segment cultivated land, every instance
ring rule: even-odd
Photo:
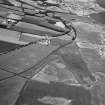
[[[59,46],[69,41],[68,38],[62,37],[55,38],[51,39],[51,44],[47,46],[39,44],[28,46],[19,50],[14,51],[8,54],[0,55],[0,105],[49,105],[47,104],[56,105],[70,105],[68,104],[77,105],[105,105],[105,78],[104,74],[105,72],[105,35],[105,29],[104,25],[101,21],[96,19],[90,15],[88,16],[80,16],[76,15],[68,16],[63,15],[59,14],[68,20],[74,19],[72,24],[77,30],[78,35],[77,39],[73,43],[66,46],[59,50],[56,50]],[[17,46],[21,43],[16,40],[18,33],[14,33],[14,35],[11,31],[0,29],[0,36],[1,40],[4,40],[8,42],[12,42],[12,44],[0,42],[1,49],[0,53],[4,52],[5,50],[10,49]],[[30,41],[34,39],[28,36],[30,35],[25,35],[28,37],[23,38],[21,44],[28,43],[26,42]],[[13,45],[15,39],[17,44]],[[95,15],[100,16],[98,13],[95,13]],[[3,38],[3,33],[6,38],[8,39]],[[51,53],[50,57],[48,55]],[[97,81],[95,82],[96,77]],[[11,37],[10,39],[9,34]]]

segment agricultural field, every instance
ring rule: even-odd
[[[105,105],[105,4],[104,0],[49,0],[0,0],[0,105]],[[44,9],[48,10],[47,16],[43,13]],[[37,9],[43,10],[39,15]],[[64,24],[62,20],[63,19],[67,22]],[[57,18],[54,18],[53,15],[56,15]],[[12,22],[7,24],[4,22]],[[68,25],[71,25],[70,30]],[[24,7],[22,10],[20,6]],[[56,14],[51,14],[54,12]],[[38,6],[38,8],[35,7]],[[57,17],[63,17],[61,18]]]

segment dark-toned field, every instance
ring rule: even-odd
[[[72,105],[91,105],[91,95],[89,91],[84,89],[85,88],[72,86],[67,86],[61,83],[54,83],[46,84],[38,82],[32,81],[31,81],[27,83],[27,88],[24,88],[23,91],[22,91],[20,96],[15,105],[25,105],[23,104],[30,105],[48,105],[43,103],[42,103],[39,101],[38,100],[39,98],[43,98],[45,96],[58,97],[62,97],[69,100],[69,99],[73,100],[72,103]]]
[[[9,43],[7,43],[9,42],[0,41],[0,53],[1,53],[14,48],[20,45],[17,44]]]

